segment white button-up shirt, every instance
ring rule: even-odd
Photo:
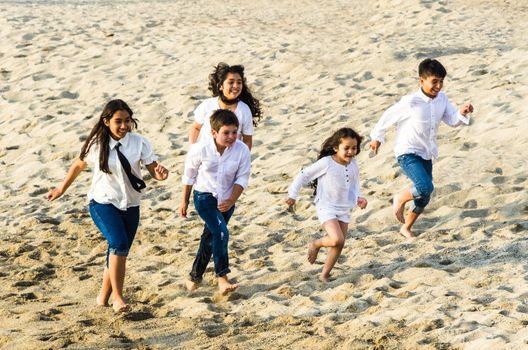
[[[210,192],[220,203],[230,197],[233,190],[233,187],[236,183],[246,190],[249,179],[251,158],[249,148],[242,142],[238,140],[230,147],[226,148],[221,155],[218,151],[213,137],[198,143],[191,145],[185,162],[185,167],[181,182],[186,185],[195,185],[195,190],[202,192]]]
[[[415,154],[426,160],[438,158],[438,147],[436,141],[436,137],[439,125],[441,121],[452,127],[458,126],[462,123],[469,124],[469,117],[465,117],[459,113],[456,109],[449,101],[445,93],[441,91],[434,99],[427,97],[420,89],[414,93],[403,97],[402,96],[401,100],[386,110],[370,134],[372,140],[377,140],[383,143],[386,129],[396,123],[396,138],[394,152],[396,157],[405,154]]]
[[[150,164],[158,159],[147,139],[135,133],[128,132],[125,137],[117,141],[110,137],[108,164],[111,175],[100,170],[99,165],[99,147],[95,143],[90,149],[85,160],[94,168],[92,183],[88,195],[88,200],[92,199],[101,204],[111,204],[121,210],[140,205],[141,193],[134,190],[117,156],[116,146],[118,141],[121,144],[120,151],[126,157],[130,164],[132,173],[141,179],[140,161],[145,165]]]
[[[327,156],[320,159],[313,164],[303,169],[294,180],[288,190],[288,196],[293,199],[297,199],[301,187],[317,179],[317,188],[315,200],[316,205],[320,206],[327,209],[340,212],[349,210],[357,205],[357,201],[360,194],[359,169],[355,160],[353,160],[347,165],[338,164],[331,156]]]

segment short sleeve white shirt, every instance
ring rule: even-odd
[[[111,175],[100,170],[99,165],[99,148],[96,143],[91,147],[85,159],[93,168],[94,172],[90,189],[88,193],[88,200],[94,200],[101,204],[111,204],[121,210],[140,205],[141,193],[134,190],[117,156],[116,146],[118,141],[121,144],[120,151],[126,157],[130,164],[132,173],[139,178],[142,178],[141,174],[140,163],[147,165],[159,159],[154,153],[152,147],[146,138],[132,132],[128,132],[125,137],[117,141],[110,137],[108,164]]]
[[[202,125],[200,132],[198,141],[202,141],[206,138],[208,139],[212,138],[210,120],[211,115],[217,110],[221,108],[218,101],[218,96],[204,100],[194,111],[194,118],[196,122]],[[253,135],[253,123],[251,110],[247,104],[241,101],[238,101],[236,110],[234,112],[239,121],[238,135],[240,140],[242,135]]]
[[[301,187],[306,185],[317,178],[317,189],[315,199],[315,204],[324,208],[338,212],[346,211],[357,206],[357,200],[360,195],[360,189],[359,170],[356,160],[352,160],[348,165],[343,165],[336,162],[331,156],[327,156],[320,159],[313,164],[303,169],[293,181],[288,190],[288,196],[293,199],[297,199]]]
[[[242,141],[238,140],[230,147],[226,148],[222,154],[218,152],[213,138],[191,145],[185,163],[185,167],[181,182],[186,185],[194,185],[195,190],[202,192],[209,192],[220,202],[230,198],[233,188],[236,183],[246,190],[249,179],[251,158],[249,148]]]

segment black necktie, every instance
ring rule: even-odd
[[[132,186],[136,191],[141,192],[141,189],[145,188],[146,186],[145,182],[137,177],[131,172],[131,168],[130,164],[125,156],[120,152],[119,147],[122,145],[118,142],[115,148],[117,152],[118,157],[125,172]]]

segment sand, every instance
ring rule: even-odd
[[[528,347],[528,191],[528,112],[527,5],[525,1],[277,1],[121,2],[0,2],[0,349],[524,349]],[[393,158],[394,128],[377,156],[370,159],[366,150],[357,155],[363,193],[370,203],[365,211],[353,210],[348,239],[328,285],[316,280],[326,253],[323,249],[316,264],[306,263],[306,243],[323,234],[315,214],[310,189],[304,189],[294,212],[287,212],[284,202],[292,177],[316,158],[321,142],[339,127],[350,126],[366,136],[387,107],[417,88],[416,67],[424,57],[437,57],[449,70],[444,88],[454,105],[471,101],[475,107],[471,126],[452,129],[444,124],[439,130],[440,157],[434,164],[435,191],[430,206],[414,227],[419,237],[409,242],[397,234],[399,227],[391,212],[391,195],[408,184]],[[255,130],[250,188],[243,194],[231,223],[230,254],[231,276],[242,288],[228,296],[219,296],[211,268],[201,289],[190,293],[182,287],[197,248],[202,225],[193,208],[188,221],[177,217],[188,131],[194,108],[207,96],[207,75],[219,61],[245,64],[248,83],[263,105],[265,118]],[[85,202],[92,173],[84,172],[61,199],[49,204],[45,198],[48,188],[60,183],[104,105],[112,97],[127,100],[139,120],[139,132],[149,139],[172,174],[166,182],[149,181],[142,205],[142,223],[128,260],[125,293],[134,308],[130,314],[117,316],[108,308],[94,306],[101,279],[106,243],[90,219]]]

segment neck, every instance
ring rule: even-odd
[[[236,106],[239,100],[238,98],[230,100],[228,99],[221,93],[219,96],[219,103],[221,108],[225,109],[228,107],[232,107]]]
[[[219,145],[216,141],[216,139],[214,140],[217,151],[222,155],[226,148],[226,146]]]
[[[433,99],[437,96],[433,96],[429,94],[428,94],[425,92],[424,92],[423,88],[420,88],[423,94],[432,99]]]

